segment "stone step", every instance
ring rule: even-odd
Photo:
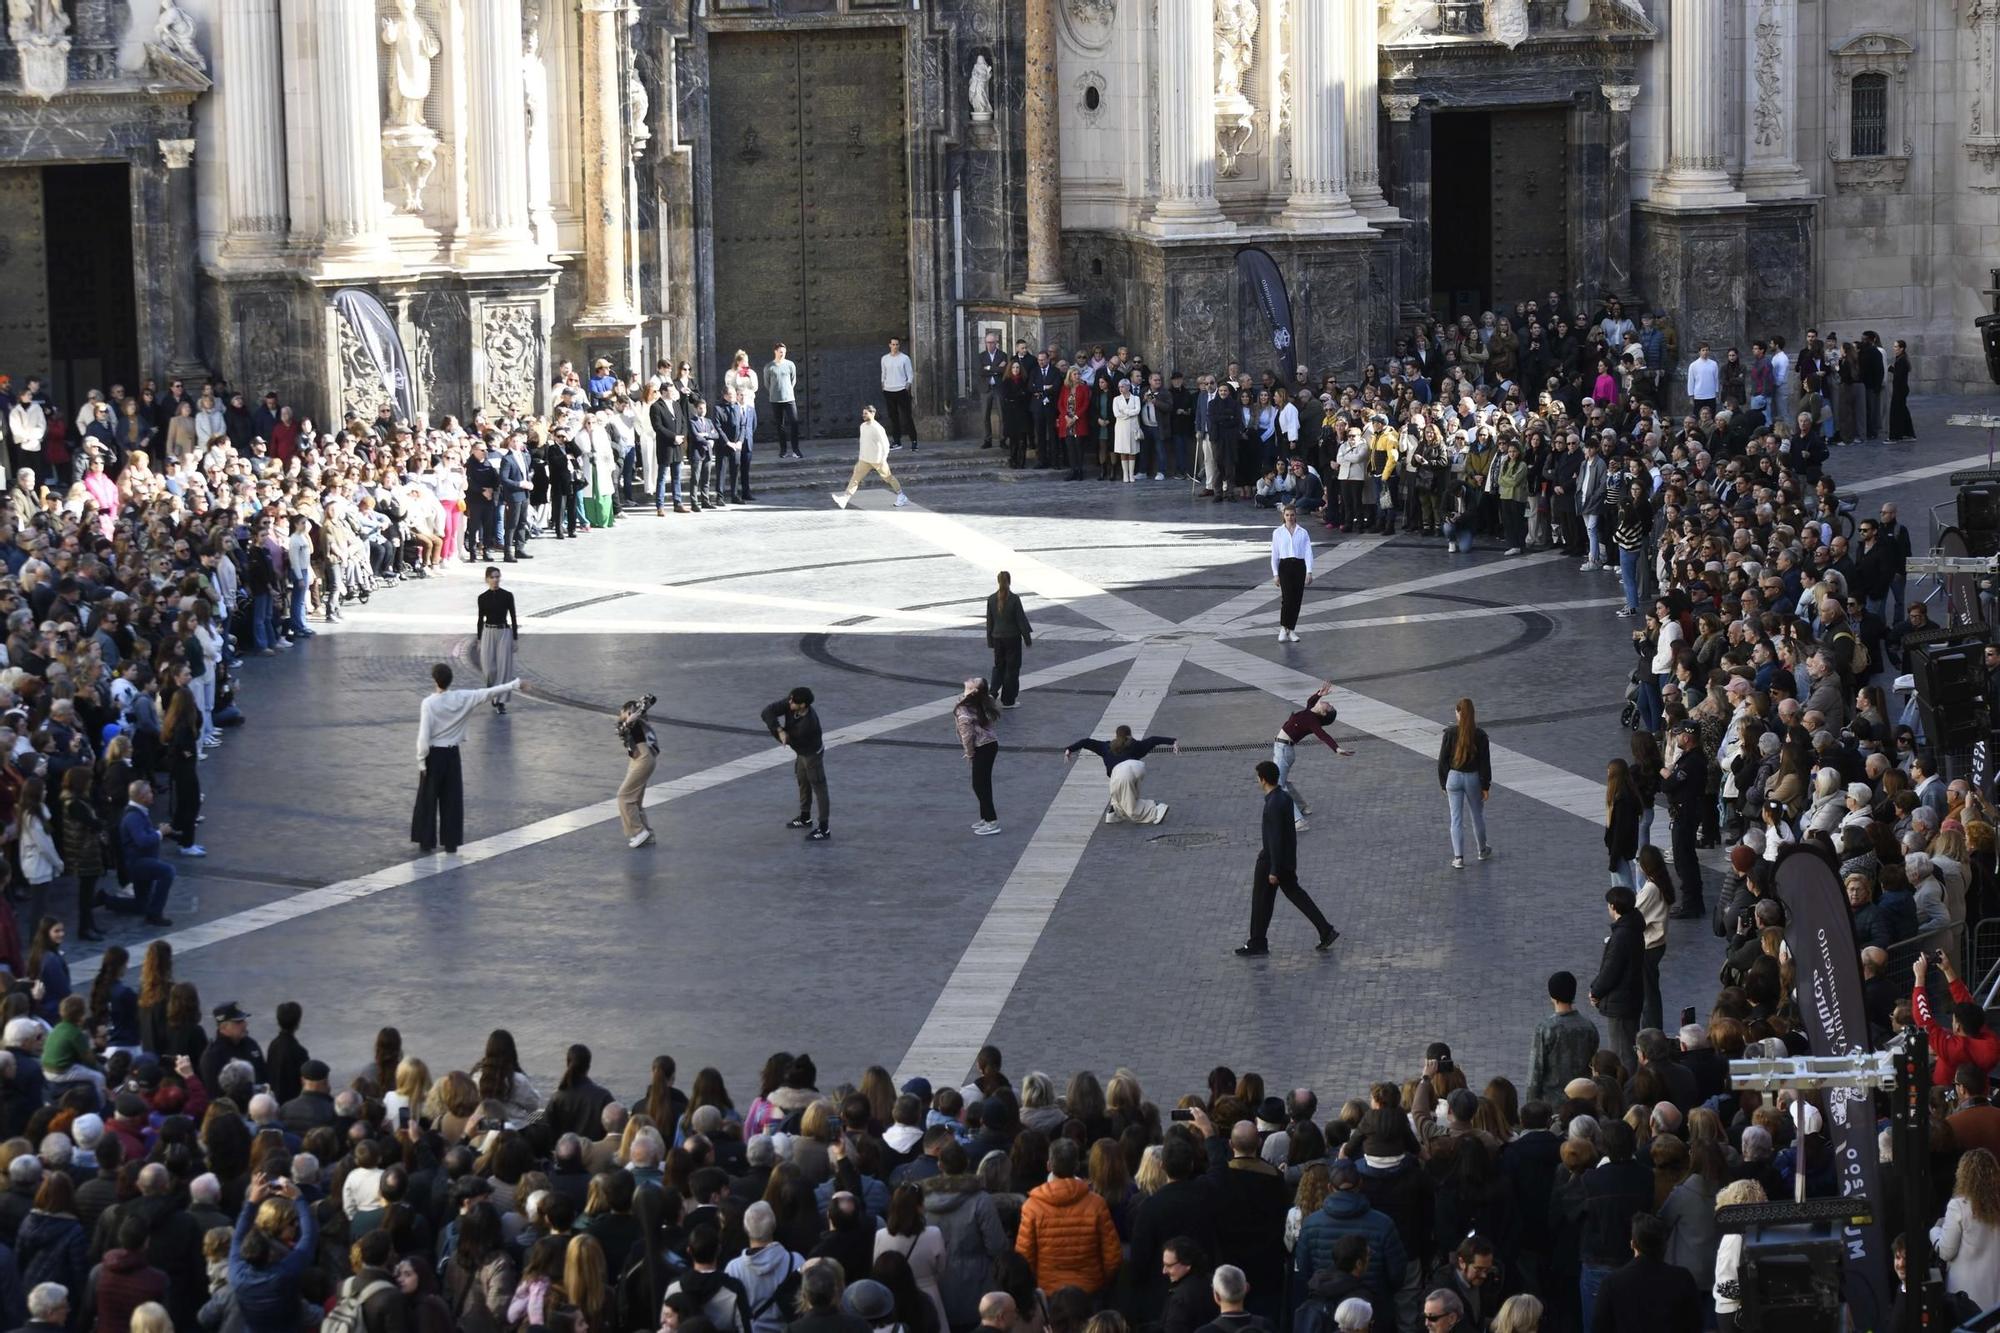
[[[933,445],[927,443],[914,453],[903,449],[890,454],[890,467],[899,481],[914,487],[940,483],[1000,482],[1023,483],[1060,479],[1067,475],[1061,469],[1008,468],[1004,449],[982,449],[976,441],[959,441]],[[843,490],[855,463],[854,445],[828,440],[822,447],[806,442],[804,459],[776,461],[775,445],[760,443],[751,471],[751,487],[757,495]]]

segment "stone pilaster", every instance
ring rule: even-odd
[[[225,259],[246,254],[267,255],[281,246],[289,227],[286,187],[285,124],[282,78],[284,65],[277,0],[223,0],[219,11],[220,39],[215,43],[218,79],[223,89],[222,137],[226,176],[226,230],[220,248]]]
[[[1420,319],[1431,308],[1431,113],[1415,94],[1384,94],[1380,99],[1388,118],[1388,151],[1387,200],[1404,220],[1401,235],[1401,316]]]
[[[1215,137],[1214,0],[1161,0],[1159,7],[1158,116],[1160,128],[1159,196],[1146,229],[1157,235],[1196,235],[1235,228],[1222,214],[1215,196]]]
[[[374,5],[348,0],[316,0],[313,9],[318,47],[317,91],[321,209],[323,213],[323,256],[331,265],[378,266],[393,263],[382,229],[384,183],[382,161]]]
[[[1609,291],[1623,294],[1631,292],[1631,113],[1642,88],[1638,85],[1605,84],[1600,89],[1608,108],[1605,116],[1604,239],[1602,250],[1603,285]]]
[[[1347,192],[1346,127],[1348,116],[1344,62],[1353,38],[1352,25],[1338,7],[1313,0],[1299,0],[1291,6],[1294,107],[1291,136],[1292,191],[1280,221],[1295,231],[1365,230],[1367,222],[1358,215]]]
[[[1746,100],[1741,188],[1751,200],[1790,198],[1808,193],[1810,187],[1797,159],[1798,53],[1799,0],[1746,0]]]
[[[1382,189],[1378,122],[1380,89],[1379,8],[1372,0],[1361,0],[1334,7],[1346,15],[1348,42],[1344,67],[1345,101],[1343,122],[1346,190],[1353,207],[1366,216],[1393,216]]]
[[[624,20],[625,0],[579,0],[583,101],[581,124],[583,153],[585,253],[583,307],[573,320],[594,355],[597,346],[615,341],[634,346],[639,317],[631,304],[628,284],[626,170],[623,79],[618,38]]]
[[[1717,53],[1726,50],[1727,28],[1723,0],[1672,0],[1670,42],[1669,158],[1667,171],[1652,195],[1655,203],[1670,207],[1705,208],[1742,203],[1744,196],[1732,186],[1727,168],[1726,107],[1727,72]]]
[[[477,260],[506,267],[543,259],[531,249],[527,168],[523,146],[526,139],[521,0],[479,0],[467,8],[469,38],[466,65],[469,74],[467,183],[469,199],[468,253]]]
[[[185,378],[207,373],[200,355],[193,257],[197,251],[197,226],[193,163],[195,139],[159,139],[158,148],[165,171],[166,220],[172,253],[181,261],[171,264],[163,292],[169,313],[169,373]]]

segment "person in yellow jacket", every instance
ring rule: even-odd
[[[1401,435],[1382,417],[1377,417],[1376,432],[1369,455],[1368,472],[1377,489],[1376,532],[1383,534],[1393,534],[1395,521],[1395,489],[1401,454]]]

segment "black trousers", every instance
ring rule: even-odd
[[[411,840],[427,853],[441,843],[447,852],[455,852],[461,842],[463,829],[463,787],[460,754],[458,747],[432,747],[428,751],[412,817]]]
[[[1018,636],[992,640],[993,664],[991,686],[1001,704],[1012,705],[1018,697],[1020,672],[1023,656],[1023,641]]]
[[[1282,627],[1288,630],[1294,629],[1298,620],[1306,579],[1306,567],[1304,559],[1289,557],[1279,560],[1278,576],[1281,592],[1281,607],[1280,620]]]
[[[1050,469],[1058,464],[1059,458],[1056,433],[1056,417],[1054,409],[1036,410],[1032,416],[1038,469]]]
[[[775,433],[782,455],[788,450],[793,453],[799,453],[800,427],[795,401],[772,402]]]
[[[980,807],[980,819],[989,822],[997,821],[997,814],[993,799],[992,774],[999,747],[995,740],[976,746],[972,761],[972,786]]]
[[[571,490],[550,487],[550,530],[557,538],[577,536],[577,508],[573,503]]]
[[[908,389],[902,390],[884,390],[886,425],[892,444],[899,444],[906,438],[915,443],[917,434],[914,420],[912,391]]]
[[[986,445],[990,445],[994,438],[994,423],[997,415],[1004,425],[1004,407],[998,383],[988,385],[984,395],[982,413],[983,438]]]
[[[1249,945],[1264,948],[1268,943],[1267,934],[1275,906],[1276,896],[1280,891],[1307,919],[1322,936],[1333,928],[1307,892],[1299,885],[1295,873],[1280,877],[1281,882],[1275,886],[1269,883],[1271,871],[1268,855],[1260,851],[1254,873]]]
[[[1670,839],[1674,872],[1679,882],[1677,911],[1693,913],[1703,907],[1703,882],[1697,854],[1697,831],[1700,818],[1698,813],[1690,811],[1685,814],[1676,813],[1672,816]]]
[[[174,759],[169,768],[172,788],[172,825],[176,838],[184,847],[197,843],[196,826],[201,804],[201,790],[197,763],[193,755]]]
[[[507,555],[517,554],[525,541],[529,510],[528,498],[525,493],[508,496],[504,508],[503,549]]]

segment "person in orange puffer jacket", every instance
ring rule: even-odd
[[[1107,1202],[1093,1192],[1088,1180],[1078,1178],[1080,1152],[1074,1141],[1064,1138],[1052,1142],[1047,1160],[1051,1179],[1031,1191],[1022,1207],[1015,1247],[1034,1269],[1038,1286],[1045,1292],[1073,1285],[1095,1295],[1110,1285],[1121,1262],[1121,1244]]]
[[[1915,960],[1912,1006],[1915,1024],[1926,1033],[1934,1057],[1933,1087],[1949,1087],[1960,1064],[1970,1064],[1989,1075],[2000,1062],[2000,1037],[1987,1023],[1984,1011],[1955,972],[1945,950],[1937,953],[1939,965],[1947,980],[1953,1007],[1951,1031],[1945,1031],[1933,1016],[1926,991],[1927,959],[1921,952]]]

